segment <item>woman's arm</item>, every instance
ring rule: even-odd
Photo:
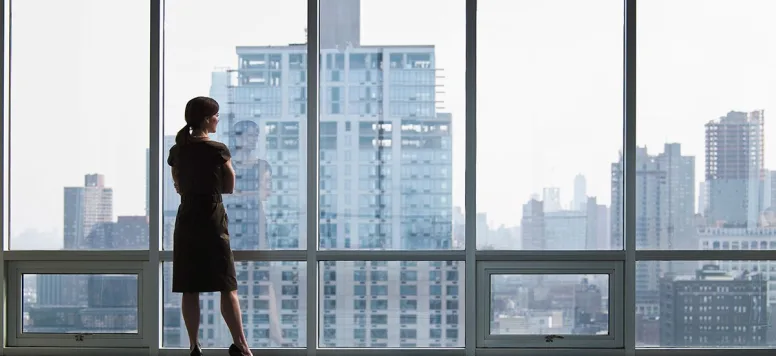
[[[177,193],[180,194],[179,186],[179,182],[178,171],[174,166],[172,167],[171,168],[171,173],[174,183],[174,187]]]
[[[223,164],[223,194],[231,194],[234,192],[235,184],[235,179],[236,175],[230,159]]]

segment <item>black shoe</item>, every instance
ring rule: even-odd
[[[196,345],[192,350],[191,349],[190,356],[203,356],[203,353],[201,349],[200,345]]]
[[[239,347],[234,344],[232,344],[229,348],[229,356],[244,356],[245,354]]]

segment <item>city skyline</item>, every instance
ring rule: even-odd
[[[712,44],[701,39],[688,46],[679,46],[687,41],[690,29],[677,20],[694,8],[692,0],[685,2],[640,4],[640,28],[653,28],[640,34],[639,97],[639,141],[640,146],[657,147],[666,142],[682,142],[687,154],[699,157],[695,172],[701,172],[703,145],[702,134],[696,130],[698,126],[731,110],[749,111],[764,109],[767,114],[774,107],[769,83],[774,75],[764,56],[735,57],[731,51],[710,55],[718,48],[756,48],[766,54],[773,45],[761,36],[775,32],[768,21],[757,21],[758,17],[768,15],[772,5],[766,2],[745,2],[730,8],[722,2],[704,1],[704,15],[696,19],[693,26],[711,29],[702,37],[720,39]],[[56,203],[59,187],[77,184],[85,172],[100,172],[108,177],[108,183],[118,191],[116,198],[116,213],[122,215],[138,215],[143,213],[144,149],[148,146],[134,136],[119,138],[123,148],[120,153],[113,135],[93,135],[88,133],[116,132],[118,119],[106,121],[98,126],[92,113],[83,112],[76,125],[57,127],[64,133],[78,127],[79,136],[84,136],[83,151],[89,151],[89,147],[105,147],[95,160],[62,167],[57,162],[68,161],[64,156],[52,156],[52,168],[62,172],[54,180],[38,181],[18,178],[20,174],[44,175],[28,164],[23,152],[34,152],[33,147],[13,139],[14,162],[12,166],[12,244],[26,230],[33,229],[52,233],[52,238],[61,233],[60,204]],[[609,162],[615,160],[622,141],[615,138],[610,149],[597,149],[599,143],[579,151],[587,158],[580,159],[576,156],[559,156],[555,154],[573,150],[560,150],[537,141],[538,147],[554,155],[543,158],[556,168],[545,165],[533,166],[531,156],[517,155],[512,152],[532,152],[522,146],[509,149],[510,155],[518,158],[520,167],[531,167],[531,173],[510,184],[505,182],[517,178],[513,172],[500,176],[493,173],[494,163],[487,164],[488,141],[499,142],[502,132],[528,131],[544,142],[562,141],[566,145],[586,147],[576,139],[567,141],[567,134],[560,135],[557,130],[545,132],[543,126],[534,126],[533,122],[546,115],[524,110],[526,103],[520,101],[513,111],[528,119],[494,131],[497,125],[487,117],[502,117],[488,108],[499,109],[499,97],[512,104],[516,102],[497,94],[481,97],[479,108],[481,144],[479,161],[481,176],[478,197],[479,210],[488,214],[494,225],[516,225],[523,199],[533,193],[539,193],[544,186],[558,186],[568,194],[572,191],[573,175],[581,173],[587,177],[589,195],[598,197],[600,203],[609,205],[607,167]],[[234,56],[230,49],[237,45],[256,44],[282,44],[303,42],[305,19],[302,15],[282,16],[305,6],[300,2],[279,4],[273,16],[262,17],[262,21],[231,21],[205,34],[204,41],[209,41],[204,51],[190,40],[190,30],[206,31],[187,21],[206,9],[197,6],[177,7],[176,2],[168,2],[169,13],[179,14],[168,19],[166,60],[178,69],[166,71],[166,78],[165,134],[173,134],[179,127],[183,103],[192,96],[207,93],[210,83],[209,73],[215,68],[234,65]],[[459,128],[464,127],[463,92],[463,45],[451,41],[463,37],[463,3],[442,9],[432,2],[411,2],[416,11],[404,14],[417,42],[436,45],[441,67],[445,69],[448,96],[446,102]],[[575,114],[565,114],[559,124],[575,121],[586,121],[603,130],[596,136],[621,135],[621,34],[613,38],[601,36],[581,48],[562,41],[542,52],[542,56],[553,53],[563,58],[562,48],[576,48],[590,55],[580,60],[595,61],[589,67],[606,74],[601,83],[615,86],[611,98],[606,90],[598,90],[598,96],[606,96],[615,109],[604,116],[597,110],[578,109]],[[540,40],[552,40],[568,26],[579,25],[582,33],[598,33],[597,28],[610,29],[621,26],[621,6],[611,2],[576,4],[571,2],[568,13],[552,11],[564,25],[557,30],[547,29],[540,38],[533,41],[517,36],[514,49],[503,49],[502,55],[508,55],[520,48],[547,48]],[[32,127],[24,123],[25,112],[33,112],[28,103],[35,101],[25,92],[31,88],[23,83],[35,77],[37,68],[26,65],[35,63],[36,52],[24,37],[14,40],[14,104],[12,111],[15,135],[31,136]],[[500,47],[493,42],[504,36],[493,31],[493,40],[487,40],[487,23],[500,24],[509,13],[525,13],[525,28],[535,25],[535,18],[545,18],[544,11],[550,11],[537,3],[499,4],[500,8],[492,8],[493,3],[481,2],[481,66],[495,58]],[[397,12],[385,4],[371,2],[363,5],[362,43],[407,43],[407,37],[401,33],[387,31],[390,16],[375,16]],[[138,57],[113,58],[99,63],[104,54],[84,46],[83,51],[94,57],[96,68],[108,64],[144,62],[147,53],[146,38],[125,33],[119,26],[118,30],[126,39],[122,45],[131,47]],[[454,138],[454,162],[457,172],[454,181],[454,206],[463,206],[463,130],[458,129]],[[660,94],[660,78],[676,78],[682,86],[697,89],[689,91],[685,101],[677,101],[668,90]],[[510,58],[519,58],[517,72],[510,72],[508,79],[523,73],[522,66],[545,74],[556,62],[541,63],[513,55]],[[503,85],[494,80],[493,69],[481,67],[479,95],[484,95]],[[539,105],[545,106],[549,94],[543,91],[527,92],[522,89],[508,93],[514,97],[531,97]],[[78,71],[80,80],[71,80],[70,74],[63,74],[82,92],[94,92],[90,76]],[[572,13],[590,13],[595,18],[615,18],[616,22],[594,25],[580,19],[570,19]],[[563,76],[565,82],[574,84],[574,91],[589,78],[589,69]],[[142,85],[147,76],[140,75],[141,80],[129,77],[125,80],[127,93],[144,92],[147,87]],[[433,11],[446,20],[434,27],[426,26],[419,18]],[[25,5],[15,4],[15,25],[24,28]],[[776,156],[771,145],[766,145],[766,167],[774,167]],[[52,200],[51,206],[42,209],[24,205],[25,201]],[[113,28],[120,25],[108,25],[105,18],[94,17],[86,23]],[[742,25],[717,28],[714,24],[722,18]],[[687,71],[685,63],[701,56],[700,64]],[[105,111],[115,106],[116,100],[104,100],[96,93],[94,99],[106,101]],[[740,68],[734,76],[711,68]],[[211,11],[226,11],[240,2],[230,2]],[[51,18],[52,25],[69,28],[61,19]],[[229,16],[246,16],[250,13],[268,13],[264,11],[243,11]],[[133,6],[127,6],[120,11],[131,14],[138,9]],[[534,76],[527,76],[519,82],[537,83]],[[766,126],[766,137],[773,137],[774,126]],[[678,56],[659,56],[667,50],[676,51]],[[600,63],[595,59],[610,55],[613,60]],[[714,83],[712,93],[700,83]],[[84,16],[99,10],[99,5],[97,9],[85,9]],[[571,91],[555,93],[566,99]],[[94,31],[95,39],[104,42],[102,35]],[[144,12],[132,18],[141,19],[148,17]],[[519,136],[509,141],[527,142]],[[41,38],[32,42],[45,43],[50,40]],[[142,25],[142,21],[133,20],[132,26]],[[53,244],[49,238],[38,245]],[[668,125],[674,128],[669,131],[659,129]],[[570,131],[578,131],[579,126],[569,126]],[[247,8],[267,6],[245,4]],[[604,103],[598,100],[595,104],[602,108]],[[135,69],[121,75],[133,74]],[[535,27],[544,30],[548,25]],[[135,117],[126,122],[137,122]],[[183,58],[196,58],[189,62]],[[111,163],[117,160],[122,164]]]
[[[329,347],[464,347],[466,325],[486,328],[493,334],[612,335],[612,327],[622,319],[623,288],[635,290],[637,346],[776,345],[776,261],[646,261],[629,257],[611,261],[578,261],[590,271],[510,266],[486,279],[490,306],[489,328],[464,308],[475,270],[469,253],[465,261],[385,261],[368,250],[431,250],[470,250],[462,202],[465,153],[462,18],[432,24],[427,18],[463,10],[463,0],[446,9],[422,1],[397,27],[397,6],[357,1],[322,2],[319,103],[319,170],[307,171],[306,47],[290,28],[300,23],[267,18],[267,23],[230,11],[236,20],[216,29],[201,26],[196,15],[206,9],[189,9],[186,1],[168,0],[165,11],[165,86],[161,210],[162,246],[169,251],[178,203],[165,158],[180,125],[178,105],[192,95],[208,93],[222,102],[218,139],[229,145],[237,179],[234,194],[224,195],[231,247],[238,251],[276,249],[305,249],[316,258],[306,261],[237,261],[236,269],[246,335],[256,347]],[[742,57],[724,45],[751,41],[728,32],[764,30],[750,9],[730,11],[709,0],[704,12],[716,40],[707,43],[689,26],[676,35],[686,3],[640,1],[639,78],[635,161],[635,201],[626,201],[622,136],[622,63],[616,55],[622,48],[622,1],[568,2],[563,11],[532,1],[479,3],[477,204],[475,249],[560,250],[569,255],[578,250],[622,250],[626,233],[623,209],[636,207],[632,225],[636,250],[776,250],[776,212],[770,205],[776,191],[766,118],[774,103],[767,84],[774,73],[759,56],[743,57],[753,62],[729,66]],[[45,239],[58,242],[24,241],[34,248],[145,250],[149,239],[149,194],[136,195],[132,179],[144,174],[143,193],[150,189],[149,149],[123,135],[127,126],[141,130],[146,123],[116,125],[115,150],[95,146],[88,115],[78,104],[72,124],[84,131],[76,147],[93,150],[94,164],[77,163],[38,190],[19,190],[30,183],[12,169],[10,221],[49,221],[45,205],[29,218],[26,202],[60,182],[62,234]],[[22,310],[26,330],[66,329],[120,327],[135,333],[139,298],[127,297],[139,286],[132,275],[65,278],[55,273],[28,278]],[[162,347],[185,347],[187,340],[180,313],[180,295],[171,292],[170,262],[168,253],[155,268],[160,269]],[[213,347],[229,341],[228,330],[217,316],[217,294],[207,293],[201,298],[203,347]],[[319,173],[319,216],[307,219],[307,178]],[[363,261],[328,261],[316,250],[357,249]],[[146,152],[142,173],[124,161],[105,167],[103,161],[136,154]],[[39,169],[23,160],[27,140],[13,140],[14,165]],[[314,221],[319,232],[317,246],[308,246],[308,222]],[[267,29],[294,34],[292,41],[264,38]],[[740,27],[714,28],[720,19],[746,19]],[[680,95],[664,86],[665,76],[675,80]],[[314,339],[302,325],[319,320]],[[509,20],[514,23],[514,34],[494,25]],[[138,197],[141,214],[125,214]],[[683,55],[660,56],[660,45]],[[72,171],[79,170],[83,184],[72,184]],[[131,109],[108,118],[130,120]],[[99,93],[84,96],[106,107]],[[125,291],[123,299],[106,291],[111,288]],[[745,298],[734,298],[729,289],[746,292]],[[131,70],[117,59],[110,67]],[[700,44],[712,45],[693,52],[686,48]],[[735,340],[719,331],[734,328]],[[237,55],[236,65],[223,60]],[[188,60],[195,49],[204,54]],[[68,319],[55,318],[67,309]],[[662,7],[678,7],[679,15]]]

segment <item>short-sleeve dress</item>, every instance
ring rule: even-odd
[[[237,290],[236,276],[228,229],[228,217],[222,200],[223,186],[223,164],[232,157],[228,148],[222,143],[214,141],[190,141],[184,144],[171,147],[167,161],[169,165],[176,168],[181,202],[176,217],[173,240],[173,292],[208,292]]]

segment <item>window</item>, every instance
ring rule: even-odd
[[[479,0],[477,7],[478,24],[477,41],[477,143],[477,209],[482,212],[478,222],[478,249],[519,250],[605,250],[622,248],[622,231],[608,224],[610,217],[622,216],[622,203],[610,197],[610,192],[623,176],[610,172],[610,157],[616,158],[623,147],[622,129],[623,125],[623,1],[597,0],[586,1],[556,0],[546,2]],[[504,112],[515,112],[515,120],[504,120]],[[596,139],[579,132],[589,132],[593,126]],[[501,83],[511,83],[508,91]],[[502,159],[506,156],[511,157],[508,163]]]
[[[616,312],[622,303],[623,284],[619,279],[623,271],[620,262],[555,262],[551,263],[529,262],[483,262],[478,267],[478,294],[481,301],[479,313],[482,323],[490,326],[479,331],[478,344],[485,347],[501,347],[520,344],[528,347],[535,345],[545,347],[573,347],[579,345],[596,345],[600,347],[615,347],[623,343],[622,322],[621,315]],[[448,324],[458,324],[458,319],[447,317]],[[455,300],[447,300],[447,306],[455,305]],[[563,337],[555,340],[555,336]],[[454,333],[448,329],[447,333]]]
[[[147,250],[149,245],[147,183],[148,128],[149,96],[137,94],[147,92],[149,73],[149,1],[124,0],[112,2],[60,1],[12,1],[10,60],[11,64],[9,89],[12,93],[9,108],[10,162],[8,167],[9,191],[9,250]],[[126,99],[131,97],[131,113],[114,115],[117,108],[127,107]],[[119,134],[127,124],[130,119],[136,135]],[[69,93],[65,95],[40,95],[43,88],[49,93]],[[41,70],[53,66],[67,70]],[[69,53],[69,55],[52,57],[52,53]],[[38,31],[42,28],[56,28],[56,31]],[[106,80],[105,73],[111,73],[110,80]]]
[[[402,261],[389,261],[384,264],[377,264],[372,267],[372,277],[386,275],[386,278],[372,278],[366,281],[367,285],[354,285],[353,295],[349,290],[338,288],[337,298],[355,298],[352,304],[347,303],[337,304],[336,319],[326,326],[334,324],[339,328],[351,328],[364,322],[361,317],[355,318],[363,310],[371,315],[367,325],[385,327],[389,330],[397,330],[402,326],[411,326],[417,324],[417,320],[427,320],[438,312],[459,314],[458,319],[450,319],[450,324],[440,320],[438,324],[442,327],[462,324],[464,320],[463,312],[464,294],[460,293],[450,297],[456,298],[455,303],[446,303],[441,300],[431,299],[427,292],[420,292],[419,286],[426,290],[430,282],[427,276],[433,262],[419,261],[412,267],[400,267]],[[399,340],[389,336],[388,341],[362,341],[357,339],[328,337],[324,334],[320,340],[321,346],[334,347],[377,347],[374,343],[386,343],[385,347],[400,347]],[[321,263],[322,272],[351,274],[361,262],[338,261],[335,266],[325,266]],[[420,327],[415,337],[408,333],[400,338],[414,338],[417,347],[431,347],[430,335]],[[461,333],[449,338],[436,338],[449,347],[460,347],[463,343],[463,330]],[[398,278],[399,274],[410,271],[417,272],[418,279],[411,285],[405,284]],[[464,262],[451,261],[442,268],[454,268],[463,269]],[[441,281],[442,286],[455,283],[463,284],[463,276],[461,275],[454,281]],[[436,303],[437,307],[427,307],[429,303]],[[345,284],[338,277],[338,283]],[[418,308],[419,302],[424,306]],[[368,262],[363,265],[373,265]],[[362,342],[367,344],[358,346]],[[400,272],[400,268],[406,269]]]
[[[321,64],[320,139],[322,144],[326,134],[322,127],[335,123],[345,123],[346,133],[354,120],[358,143],[354,156],[370,158],[368,164],[362,166],[359,214],[345,215],[339,207],[336,216],[321,218],[321,224],[350,224],[359,228],[349,246],[345,247],[346,236],[339,234],[334,241],[321,230],[320,249],[385,250],[451,250],[464,248],[462,220],[455,220],[452,211],[463,204],[463,165],[453,165],[453,160],[435,160],[431,163],[390,158],[392,154],[402,152],[451,157],[454,151],[460,152],[457,162],[463,162],[465,123],[464,85],[463,81],[443,81],[438,74],[443,72],[463,77],[463,62],[456,60],[465,57],[465,47],[459,36],[464,34],[465,1],[437,1],[424,2],[360,2],[361,23],[370,23],[370,27],[362,26],[361,38],[343,38],[341,43],[321,42]],[[427,176],[395,179],[389,172],[412,168],[430,168]],[[400,16],[406,20],[400,30],[385,17],[385,13],[396,13],[404,4],[413,11],[402,11]],[[335,38],[338,30],[326,26],[326,9],[322,6],[321,39]],[[352,191],[331,189],[327,186],[326,193],[335,197],[352,195]],[[437,22],[433,28],[426,26],[430,17],[450,19]],[[422,128],[414,131],[396,130],[407,125]],[[342,158],[334,164],[338,166],[352,166]],[[454,174],[442,175],[440,168],[448,169]],[[400,205],[402,214],[395,214],[395,205]],[[440,190],[442,185],[456,188]],[[327,166],[321,161],[321,173]],[[453,145],[442,144],[452,139]],[[440,130],[442,126],[456,130]],[[406,141],[418,144],[399,144]],[[343,48],[348,48],[343,56]]]
[[[654,285],[636,285],[637,301],[636,319],[637,347],[671,347],[678,348],[721,347],[752,348],[767,347],[769,334],[767,319],[775,299],[768,291],[772,284],[770,267],[775,261],[639,261],[636,268],[655,281]]]
[[[188,336],[181,314],[181,294],[171,292],[176,216],[179,203],[167,161],[187,100],[204,94],[219,101],[219,125],[209,138],[227,144],[236,176],[235,192],[224,196],[244,332],[254,352],[360,355],[399,352],[456,355],[562,353],[569,356],[595,354],[683,354],[766,355],[776,344],[774,325],[776,250],[773,165],[765,116],[774,100],[772,1],[766,0],[319,1],[215,0],[94,1],[6,0],[2,145],[3,169],[1,262],[0,333],[7,337],[2,353],[68,355],[87,348],[107,354],[140,352],[154,356],[186,351]],[[200,343],[209,350],[232,343],[221,316],[218,292],[200,295]]]
[[[305,347],[306,299],[301,297],[306,295],[306,271],[304,262],[237,262],[238,275],[246,278],[238,278],[238,286],[247,286],[246,291],[239,293],[243,315],[243,321],[249,342],[256,347]],[[164,263],[162,283],[164,284],[163,303],[163,347],[178,348],[187,348],[189,343],[180,310],[181,294],[172,292],[172,263]],[[228,330],[220,314],[220,293],[204,293],[200,295],[201,314],[213,316],[201,319],[201,329]],[[217,347],[232,343],[228,332],[219,332],[217,337],[202,337],[200,341],[204,348]],[[295,271],[298,278],[288,280],[283,278],[283,274],[288,274],[287,268]],[[298,330],[291,334],[286,333],[283,328],[291,326]],[[250,278],[257,275],[266,276],[260,279]],[[257,294],[252,291],[264,290],[266,293]],[[238,273],[241,271],[249,271],[254,273]]]
[[[21,308],[9,308],[9,328],[16,331],[9,334],[9,346],[54,346],[58,345],[102,347],[113,344],[119,344],[128,347],[139,346],[143,338],[139,301],[142,294],[143,274],[140,264],[136,262],[115,262],[110,264],[99,262],[64,263],[19,261],[9,264],[9,288],[19,293],[8,294],[9,302]]]
[[[305,232],[299,229],[305,210],[304,186],[306,150],[299,144],[307,121],[298,117],[305,114],[306,86],[305,74],[306,47],[290,45],[304,42],[304,33],[296,30],[305,27],[305,0],[278,2],[265,0],[257,1],[240,0],[228,5],[209,0],[198,0],[197,5],[181,0],[165,0],[164,5],[165,26],[164,37],[164,146],[165,160],[176,134],[183,125],[183,103],[196,96],[209,95],[220,103],[220,120],[214,138],[228,145],[237,177],[235,194],[224,195],[224,203],[230,216],[229,225],[232,250],[271,250],[304,249],[306,243]],[[172,185],[171,177],[166,174],[163,192],[163,213],[167,227],[163,239],[165,249],[172,249],[172,232],[179,199]],[[211,29],[201,26],[200,18],[218,16],[231,19]],[[274,14],[255,27],[248,24],[257,22],[248,14],[260,12]],[[169,174],[169,166],[163,161],[162,171]],[[300,173],[296,176],[283,174],[291,171]],[[291,155],[302,158],[294,160],[285,158]],[[213,53],[203,58],[198,53]],[[268,46],[280,43],[287,46]],[[197,56],[201,61],[190,61]],[[288,82],[280,81],[287,76]]]

